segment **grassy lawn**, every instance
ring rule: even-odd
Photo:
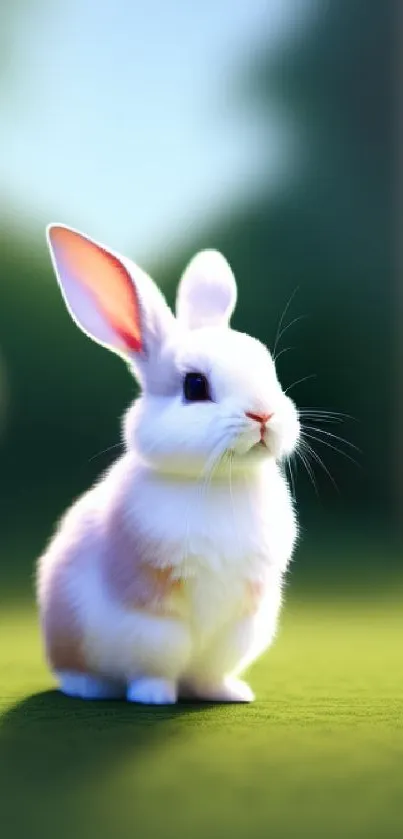
[[[59,696],[42,662],[36,618],[31,605],[9,606],[0,617],[0,758],[1,834],[5,839],[47,837],[186,837],[191,836],[274,837],[402,839],[403,833],[403,612],[397,589],[394,594],[375,593],[362,599],[322,599],[318,594],[310,602],[289,592],[277,641],[270,653],[249,673],[258,698],[253,706],[193,706],[153,709],[116,702],[86,703]]]

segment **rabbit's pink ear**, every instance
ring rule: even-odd
[[[178,290],[176,308],[178,320],[190,329],[195,329],[205,326],[228,326],[231,317],[235,308],[237,296],[237,288],[235,278],[228,263],[222,254],[215,250],[205,250],[197,254],[188,265],[181,279]]]
[[[53,263],[65,302],[73,318],[80,328],[96,341],[112,349],[123,352],[132,351],[139,352],[142,348],[142,343],[139,301],[134,285],[128,272],[119,259],[99,245],[72,229],[57,225],[50,225],[46,230]]]
[[[149,277],[134,264],[71,228],[54,224],[47,227],[47,237],[55,270],[64,299],[73,319],[85,333],[99,343],[123,355],[148,353],[162,336],[162,325],[167,326],[173,316],[159,291]]]

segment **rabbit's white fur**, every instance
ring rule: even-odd
[[[228,701],[251,701],[253,692],[237,676],[267,648],[275,633],[284,575],[297,537],[297,524],[289,491],[279,461],[294,450],[300,432],[296,408],[281,389],[270,354],[257,340],[228,328],[236,297],[235,279],[223,257],[210,251],[199,254],[186,270],[178,295],[178,320],[174,319],[158,290],[136,266],[66,227],[50,228],[49,238],[56,272],[70,312],[81,327],[96,340],[127,356],[143,385],[143,394],[127,412],[124,424],[125,453],[109,472],[67,512],[38,566],[38,596],[48,658],[64,693],[90,699],[125,695],[129,700],[148,703],[173,703],[181,696]],[[109,320],[105,313],[110,301],[98,295],[97,279],[81,275],[92,271],[92,248],[97,248],[94,265],[105,272],[112,296],[127,295],[127,275],[140,308],[131,321],[141,332],[141,348],[121,347],[127,331],[125,306]],[[186,403],[182,394],[185,373],[197,371],[208,377],[212,401]],[[248,413],[273,415],[263,432]],[[118,277],[117,267],[128,273]],[[262,434],[266,446],[258,445]]]

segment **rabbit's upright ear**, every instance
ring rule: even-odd
[[[195,329],[205,326],[228,326],[231,317],[235,308],[237,296],[237,287],[233,273],[228,263],[222,254],[215,250],[206,250],[197,254],[188,265],[181,279],[178,290],[176,308],[178,320],[190,329]]]
[[[123,356],[140,355],[144,358],[160,345],[175,322],[173,315],[156,285],[138,266],[71,228],[53,223],[47,227],[47,239],[55,271],[66,306],[77,325],[93,340]]]

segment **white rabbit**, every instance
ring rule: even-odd
[[[64,694],[91,699],[125,696],[130,701],[152,704],[174,704],[180,696],[219,701],[253,701],[253,692],[238,676],[267,648],[274,636],[281,601],[282,583],[298,532],[291,496],[280,462],[295,449],[299,435],[299,419],[294,403],[282,392],[270,353],[260,342],[228,327],[236,302],[236,282],[226,259],[216,251],[202,251],[191,261],[179,285],[176,319],[153,281],[136,265],[69,227],[56,224],[47,227],[48,242],[60,288],[71,316],[89,337],[124,357],[141,383],[142,394],[126,413],[124,424],[125,453],[90,491],[81,497],[65,515],[38,566],[37,589],[47,658]]]

